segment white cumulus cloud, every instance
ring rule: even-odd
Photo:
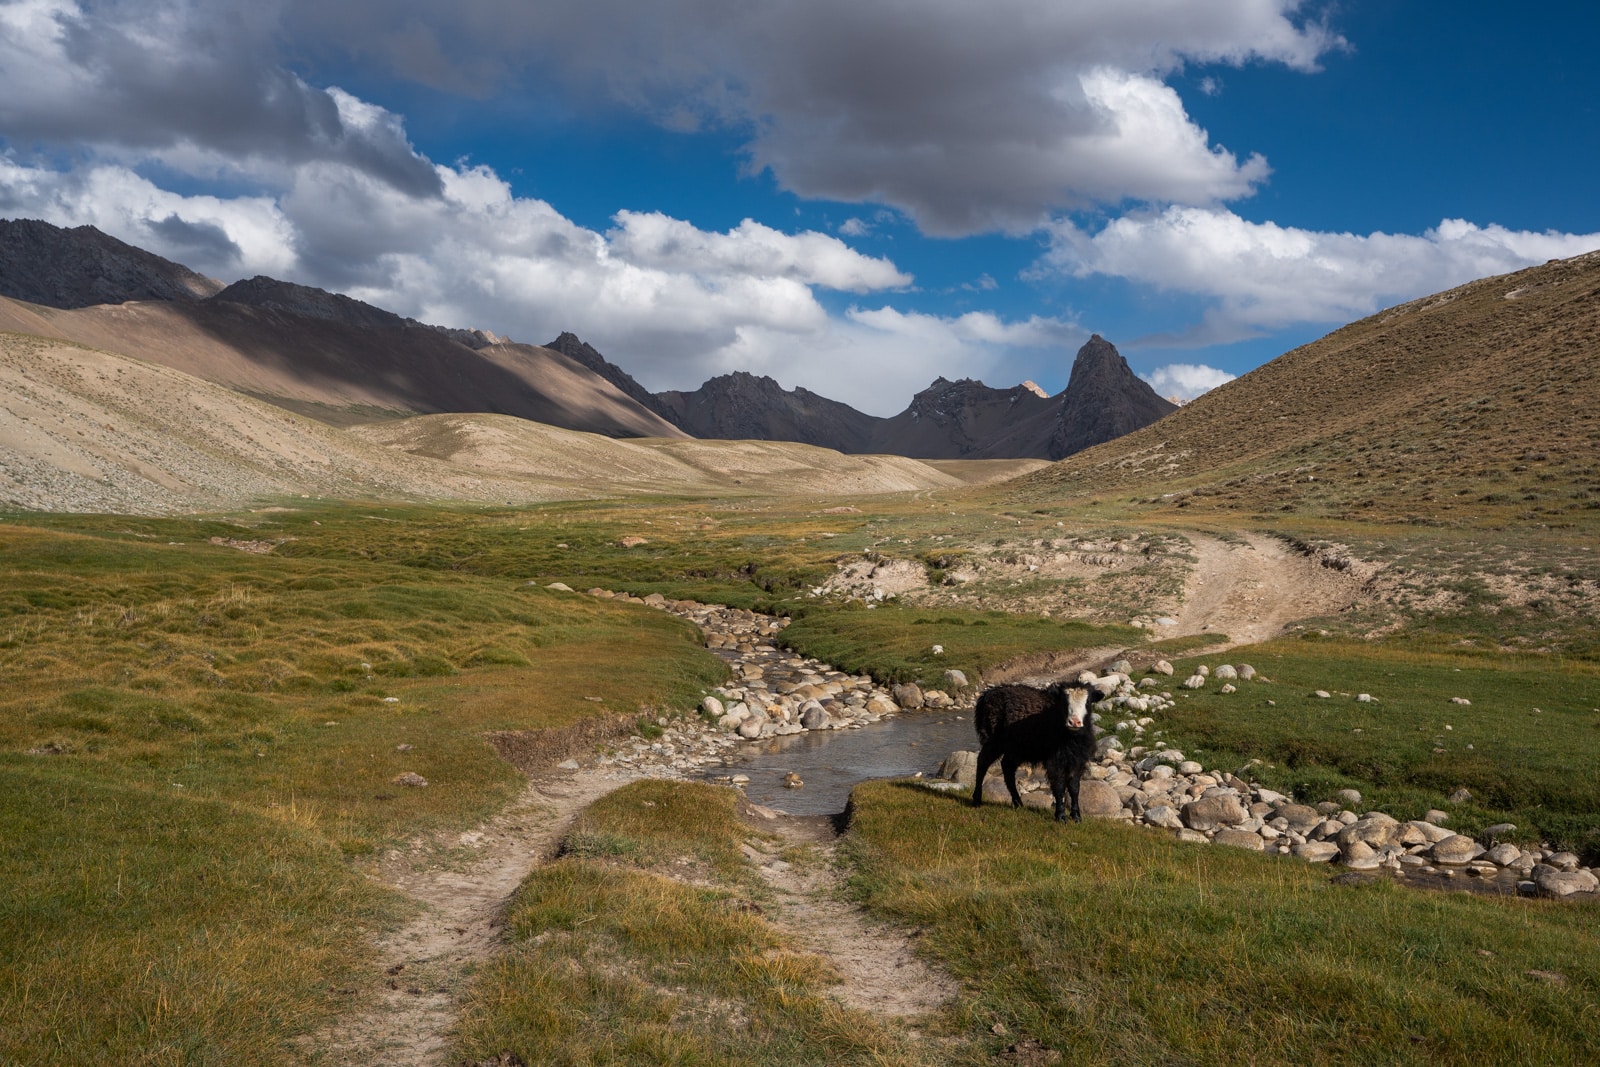
[[[1600,235],[1521,231],[1449,218],[1421,235],[1331,233],[1250,221],[1226,209],[1174,205],[1163,210],[1135,213],[1114,219],[1092,234],[1065,220],[1052,226],[1052,246],[1036,273],[1054,270],[1077,276],[1105,275],[1213,299],[1213,305],[1190,340],[1200,342],[1233,340],[1293,324],[1342,322],[1368,315],[1387,305],[1458,285],[1470,280],[1600,248]]]
[[[1210,366],[1184,363],[1174,363],[1157,368],[1142,377],[1163,397],[1178,399],[1185,402],[1234,379],[1235,375]]]

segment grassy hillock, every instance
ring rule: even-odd
[[[1133,504],[1133,513],[1183,511],[1188,515],[1270,516],[1274,514],[1393,523],[1577,525],[1593,530],[1600,505],[1600,383],[1594,364],[1600,338],[1600,255],[1592,254],[1479,281],[1379,313],[1284,355],[1196,400],[1153,425],[1024,477],[1006,487],[1006,498],[1020,503],[1096,497]]]

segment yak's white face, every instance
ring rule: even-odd
[[[1067,725],[1073,729],[1079,729],[1083,726],[1088,714],[1087,710],[1089,693],[1088,689],[1073,688],[1066,690],[1068,701]]]

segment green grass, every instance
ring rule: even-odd
[[[565,857],[531,874],[509,908],[509,948],[478,975],[460,1026],[456,1057],[470,1063],[509,1051],[531,1064],[900,1064],[962,1061],[959,1044],[934,1061],[898,1025],[846,1008],[827,994],[837,977],[826,959],[798,950],[779,929],[760,916],[758,879],[739,856],[736,843],[753,833],[737,822],[733,791],[683,783],[640,783],[614,793],[592,809],[569,842]],[[687,884],[653,872],[664,863],[701,884]],[[675,860],[708,865],[712,878],[699,866],[684,870]]]
[[[1440,654],[1333,640],[1280,640],[1269,644],[1176,663],[1180,677],[1198,663],[1249,662],[1272,682],[1237,683],[1240,692],[1222,696],[1215,685],[1194,693],[1178,690],[1177,707],[1159,716],[1167,736],[1209,766],[1233,769],[1252,757],[1270,764],[1254,768],[1255,777],[1308,801],[1328,799],[1341,787],[1360,788],[1365,809],[1383,810],[1400,818],[1417,818],[1433,806],[1453,811],[1451,826],[1467,833],[1503,820],[1518,824],[1524,841],[1552,840],[1600,860],[1600,710],[1600,671],[1587,664],[1482,654]],[[1473,793],[1470,804],[1449,805],[1445,797],[1463,786]],[[1361,691],[1377,698],[1372,704],[1354,700]],[[1466,697],[1471,705],[1452,704],[1450,697]],[[1328,700],[1312,696],[1317,689],[1332,693]]]
[[[955,608],[915,608],[887,602],[870,609],[860,605],[820,603],[796,608],[792,624],[782,632],[781,641],[788,647],[849,672],[868,673],[881,682],[913,682],[941,688],[945,669],[962,669],[975,685],[983,672],[1004,661],[1030,653],[1050,653],[1079,648],[1129,644],[1138,640],[1141,632],[1126,626],[1098,626],[1082,622]],[[935,644],[943,646],[942,655],[932,651]]]
[[[1382,1064],[1583,1063],[1600,1043],[1600,943],[1593,906],[1426,892],[1391,883],[1339,886],[1328,868],[1214,846],[1182,844],[1156,832],[1095,821],[1063,829],[1042,813],[989,806],[979,809],[918,787],[881,783],[857,788],[849,839],[857,867],[852,888],[870,909],[886,919],[927,931],[920,943],[965,987],[957,1013],[970,1037],[994,1053],[1025,1034],[1063,1052],[1065,1062]],[[1559,980],[1542,980],[1529,971],[1557,972]]]
[[[202,537],[214,524],[170,521],[155,538],[0,528],[0,1063],[279,1063],[291,1058],[288,1042],[339,1006],[329,988],[370,952],[370,935],[397,907],[350,863],[413,837],[463,828],[503,806],[522,782],[485,739],[490,731],[559,729],[607,714],[623,719],[690,707],[726,673],[688,624],[660,612],[527,586],[523,581],[349,559],[281,559],[212,546]],[[428,779],[427,788],[396,787],[390,779],[408,770]]]

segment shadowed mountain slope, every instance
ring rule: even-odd
[[[802,388],[786,390],[771,378],[740,371],[713,378],[692,392],[668,391],[656,394],[657,410],[693,437],[714,439],[795,441],[846,452],[870,452],[873,429],[878,419]]]
[[[682,436],[681,432],[579,364],[540,347],[495,342],[487,335],[425,326],[344,297],[260,278],[232,286],[215,298],[200,302],[146,301],[71,310],[48,309],[0,299],[0,329],[62,339],[164,365],[337,425],[416,413],[481,411],[513,415],[562,427],[621,436]]]
[[[0,509],[148,514],[234,507],[273,497],[326,496],[525,502],[646,492],[753,495],[786,492],[829,494],[875,493],[952,487],[963,480],[902,457],[848,456],[793,443],[696,441],[659,439],[618,440],[511,417],[479,414],[428,415],[339,429],[161,365],[35,336],[0,333]]]
[[[37,220],[0,220],[0,295],[54,308],[76,308],[138,300],[166,300],[195,301],[215,294],[222,289],[222,284],[165,259],[111,237],[90,225],[65,229]]]
[[[1148,504],[1206,510],[1280,512],[1414,522],[1522,521],[1556,525],[1600,506],[1600,252],[1471,283],[1399,306],[1344,327],[1209,392],[1161,421],[1015,481],[1010,488],[1018,500],[1041,501],[1095,495],[1149,496]]]

